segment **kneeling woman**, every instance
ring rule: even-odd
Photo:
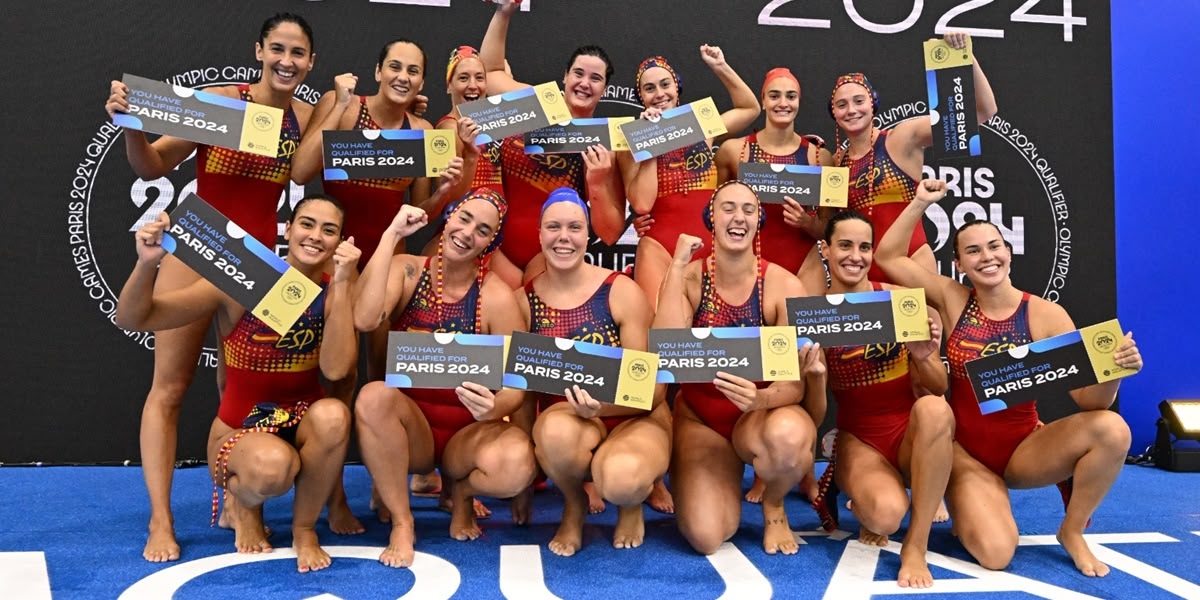
[[[530,441],[523,429],[502,420],[520,406],[523,395],[514,389],[494,392],[477,383],[466,381],[453,390],[396,389],[376,380],[362,388],[354,411],[363,459],[393,523],[389,543],[379,560],[391,567],[411,567],[414,555],[414,522],[410,507],[407,475],[441,469],[453,503],[450,535],[459,540],[474,540],[481,535],[472,505],[475,494],[504,498],[516,496],[532,482],[536,466]],[[507,335],[520,321],[511,288],[487,272],[486,259],[497,246],[507,206],[497,192],[484,188],[475,191],[450,208],[436,257],[393,255],[394,246],[428,222],[425,212],[408,204],[400,208],[359,280],[355,319],[360,330],[369,331],[390,320],[392,330]],[[521,521],[529,516],[514,514]]]
[[[577,385],[563,390],[565,395],[543,398],[545,410],[537,417],[533,430],[538,463],[566,498],[561,523],[548,548],[558,555],[571,556],[582,547],[582,529],[589,502],[583,484],[589,479],[594,482],[597,493],[620,508],[612,545],[617,548],[640,547],[645,533],[641,503],[649,496],[654,482],[666,472],[670,451],[669,414],[664,403],[649,412],[600,403]],[[641,291],[633,281],[621,274],[583,262],[588,241],[589,215],[586,204],[572,188],[553,190],[542,208],[539,233],[546,271],[525,285],[524,293],[518,293],[518,302],[532,333],[641,350],[646,348],[650,309]]]
[[[683,384],[676,404],[671,472],[678,526],[692,547],[703,554],[711,554],[736,533],[741,519],[741,487],[745,465],[749,464],[767,484],[762,499],[764,549],[768,554],[798,552],[783,504],[784,495],[812,469],[815,426],[806,409],[824,412],[826,378],[819,345],[806,345],[799,354],[803,380],[760,384],[723,372],[710,384]],[[786,324],[785,298],[807,295],[796,276],[758,256],[757,235],[766,217],[757,197],[747,185],[735,179],[716,189],[704,213],[705,223],[713,235],[714,252],[705,260],[689,262],[702,243],[697,237],[681,234],[660,292],[654,327],[752,327]]]
[[[983,416],[964,367],[967,361],[1075,330],[1076,326],[1061,306],[1015,288],[1009,277],[1012,251],[997,227],[987,221],[972,221],[961,226],[951,238],[956,269],[970,280],[970,287],[925,269],[905,254],[908,235],[929,206],[946,195],[946,183],[937,179],[919,183],[915,197],[884,236],[875,259],[891,279],[901,285],[924,288],[927,300],[953,323],[945,343],[950,369],[951,406],[956,420],[956,448],[945,498],[959,539],[984,568],[1005,569],[1015,552],[1019,536],[1007,495],[1007,488],[1035,488],[1060,483],[1066,503],[1066,514],[1056,537],[1084,575],[1104,576],[1110,569],[1093,555],[1083,537],[1083,529],[1122,469],[1131,442],[1129,428],[1119,414],[1108,409],[1115,399],[1121,380],[1096,384],[1069,392],[1081,412],[1041,425],[1034,401]],[[1138,370],[1143,361],[1129,332],[1113,354],[1117,365]]]
[[[215,310],[227,377],[217,417],[213,422],[208,443],[208,458],[215,484],[224,488],[236,535],[235,544],[240,553],[271,552],[262,521],[262,504],[266,499],[283,495],[296,485],[293,513],[293,542],[301,573],[328,567],[332,559],[320,546],[313,526],[340,475],[349,438],[350,416],[346,405],[335,398],[326,398],[318,377],[337,380],[349,373],[357,356],[353,321],[351,281],[360,253],[350,240],[341,242],[342,208],[328,196],[309,195],[298,203],[285,231],[289,264],[320,284],[331,260],[334,274],[315,301],[283,337],[206,280],[199,280],[179,290],[156,296],[151,295],[159,264],[167,253],[162,246],[163,232],[171,225],[165,213],[136,232],[137,264],[121,293],[116,324],[131,330],[163,330],[181,326]],[[217,494],[214,486],[214,523]]]
[[[948,480],[953,452],[953,413],[943,396],[948,386],[946,372],[939,355],[941,322],[937,312],[930,310],[930,341],[826,348],[830,387],[838,404],[837,419],[836,464],[831,471],[841,489],[854,499],[852,509],[862,527],[860,542],[886,546],[888,537],[899,529],[911,503],[904,487],[912,488],[911,521],[903,542],[898,582],[901,587],[929,587],[933,581],[925,557],[931,526]],[[873,227],[863,214],[849,210],[835,214],[826,225],[822,254],[830,267],[830,294],[872,292],[896,287],[867,279],[873,260]]]

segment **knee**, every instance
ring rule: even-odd
[[[912,421],[917,423],[921,431],[940,437],[952,435],[954,428],[954,415],[949,405],[943,397],[939,396],[928,395],[922,397],[916,401],[910,413]]]
[[[681,522],[680,527],[681,534],[688,542],[691,547],[699,553],[706,556],[714,554],[720,548],[722,544],[733,535],[725,535],[714,528],[686,527]]]
[[[907,494],[903,499],[889,494],[885,497],[877,495],[870,495],[854,498],[853,511],[860,519],[865,527],[875,533],[889,536],[899,530],[903,519],[908,511]]]
[[[312,405],[305,414],[304,420],[310,423],[310,431],[313,439],[332,445],[341,444],[348,440],[350,425],[350,415],[348,407],[338,399],[323,399]]]
[[[393,413],[396,409],[396,402],[393,390],[380,382],[371,382],[362,388],[355,401],[354,416],[360,427],[370,427],[384,419],[393,417]]]
[[[190,370],[186,373],[173,373],[168,376],[155,378],[146,399],[146,405],[167,409],[178,412],[182,405],[186,393],[192,381],[192,374]]]
[[[788,457],[794,460],[798,457],[811,454],[811,450],[814,440],[815,432],[812,424],[806,413],[799,411],[788,411],[776,410],[767,418],[762,431],[763,441],[768,451],[780,458]]]
[[[291,488],[300,468],[298,457],[291,449],[280,444],[259,450],[246,467],[242,468],[238,475],[239,485],[247,487],[261,497],[276,497],[287,493]]]
[[[580,446],[582,433],[579,419],[573,414],[569,414],[564,411],[544,412],[536,421],[533,430],[533,438],[536,446],[551,456],[555,455],[574,454],[574,449]]]
[[[607,455],[601,460],[594,460],[592,464],[592,474],[599,490],[605,499],[619,506],[630,506],[638,504],[648,496],[651,490],[654,477],[648,473],[649,466],[644,458],[632,452],[621,452]]]
[[[1119,414],[1111,410],[1091,411],[1091,428],[1095,439],[1100,446],[1115,450],[1120,450],[1123,455],[1127,452],[1131,444],[1131,433],[1127,423]]]
[[[964,546],[982,567],[991,570],[1003,570],[1010,564],[1015,552],[1017,544],[1016,533],[1006,534],[1001,535],[996,532],[964,532],[960,538]]]
[[[495,480],[505,489],[499,489],[492,492],[499,498],[515,496],[525,489],[534,480],[536,463],[532,445],[527,438],[523,440],[511,440],[504,443],[494,445],[483,452],[478,466],[483,472],[499,475]]]

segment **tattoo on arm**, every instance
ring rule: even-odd
[[[410,279],[415,278],[416,270],[414,266],[410,264],[406,264],[405,267],[406,276]]]

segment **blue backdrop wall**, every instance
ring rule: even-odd
[[[1200,321],[1196,312],[1200,281],[1188,266],[1195,263],[1188,250],[1197,233],[1200,211],[1196,203],[1196,153],[1191,150],[1192,140],[1200,139],[1200,119],[1196,118],[1200,95],[1200,38],[1195,36],[1194,26],[1200,22],[1200,4],[1192,0],[1117,0],[1112,3],[1113,120],[1116,206],[1118,315],[1126,329],[1132,329],[1146,361],[1145,371],[1122,384],[1120,410],[1133,430],[1135,454],[1152,442],[1158,401],[1168,398],[1200,398],[1200,370],[1197,366],[1196,340],[1200,339]]]

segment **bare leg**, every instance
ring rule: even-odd
[[[909,528],[903,542],[898,583],[900,587],[928,588],[933,584],[933,577],[926,561],[929,534],[937,509],[943,498],[949,478],[953,457],[954,416],[945,400],[939,396],[924,396],[917,400],[910,412],[909,426],[899,452],[899,462],[908,477],[912,490],[912,507]]]
[[[235,547],[239,553],[256,553],[269,552],[274,550],[267,540],[262,521],[262,504],[266,499],[281,496],[290,490],[300,469],[300,457],[292,446],[274,434],[259,432],[251,432],[242,436],[228,454],[225,472],[225,487],[228,491],[226,509],[231,517],[235,533]],[[208,452],[210,465],[218,465],[218,451],[224,443],[236,431],[215,418],[209,437]]]
[[[153,382],[144,404],[140,428],[140,448],[143,474],[148,492],[151,512],[148,538],[142,555],[150,562],[174,561],[180,558],[180,548],[174,533],[170,496],[177,450],[177,435],[179,416],[184,396],[192,381],[210,321],[211,316],[177,329],[155,332],[154,369]],[[198,279],[197,275],[172,256],[168,256],[162,262],[155,284],[155,294],[161,294],[180,289]]]
[[[391,567],[410,567],[414,556],[414,524],[409,501],[407,476],[410,471],[427,472],[433,469],[433,439],[429,424],[415,402],[396,389],[386,387],[382,382],[370,382],[360,392],[355,409],[355,419],[363,458],[383,504],[391,512],[392,528],[388,545],[380,557],[380,562]]]
[[[1080,571],[1087,576],[1104,577],[1111,569],[1093,555],[1083,537],[1084,528],[1121,471],[1131,442],[1128,426],[1117,412],[1092,409],[1050,423],[1029,435],[1016,449],[1004,475],[1010,486],[1021,488],[1042,487],[1074,476],[1073,493],[1057,537]]]
[[[676,505],[676,521],[681,533],[695,551],[705,555],[711,555],[737,532],[741,517],[741,484],[744,464],[738,457],[729,441],[701,422],[681,403],[677,403],[673,423],[673,447],[670,470]]]
[[[565,402],[551,406],[539,415],[534,426],[533,436],[538,462],[549,478],[564,495],[564,507],[559,528],[549,545],[551,551],[561,556],[572,556],[582,546],[582,529],[587,507],[587,496],[583,486],[595,450],[602,440],[605,432],[599,419],[584,420],[578,417],[572,407]]]
[[[614,548],[636,548],[642,544],[645,532],[642,504],[649,496],[656,481],[660,481],[669,466],[670,448],[670,421],[666,404],[661,404],[650,414],[632,419],[620,424],[610,433],[597,451],[591,465],[591,473],[596,488],[604,497],[620,507],[613,541]]]
[[[344,487],[342,474],[339,472],[327,502],[328,516],[328,522],[332,532],[341,535],[357,535],[365,532],[365,528],[352,512],[349,506]],[[329,382],[328,387],[330,395],[341,401],[346,405],[348,414],[352,411],[352,401],[358,380],[356,368],[347,377],[335,382]]]
[[[859,541],[866,545],[886,546],[890,535],[896,532],[909,508],[909,498],[901,476],[877,450],[846,431],[839,431],[838,442],[838,456],[835,475],[838,487],[854,498],[850,508],[861,525]]]
[[[515,496],[528,487],[534,476],[536,463],[532,443],[527,434],[515,425],[503,422],[476,422],[462,429],[448,441],[444,456],[445,483],[449,484],[453,504],[450,536],[460,541],[473,540],[482,535],[476,519],[480,517],[474,496],[479,494],[502,498]]]
[[[645,235],[638,242],[635,257],[635,263],[637,267],[634,272],[634,279],[645,295],[651,306],[656,308],[659,289],[670,264],[671,256],[658,240]]]
[[[764,530],[763,539],[764,551],[769,554],[795,554],[800,548],[791,529],[783,503],[786,493],[798,484],[805,474],[811,471],[813,459],[812,450],[816,434],[811,418],[799,406],[786,406],[769,410],[752,411],[743,415],[736,424],[733,434],[733,444],[739,457],[745,462],[753,465],[755,471],[766,483],[762,503]]]
[[[954,522],[954,531],[965,548],[984,568],[998,570],[1006,568],[1014,555],[1018,540],[1018,530],[1013,518],[1007,490],[1003,480],[972,457],[956,443],[954,447],[954,458],[945,496],[950,515]]]

